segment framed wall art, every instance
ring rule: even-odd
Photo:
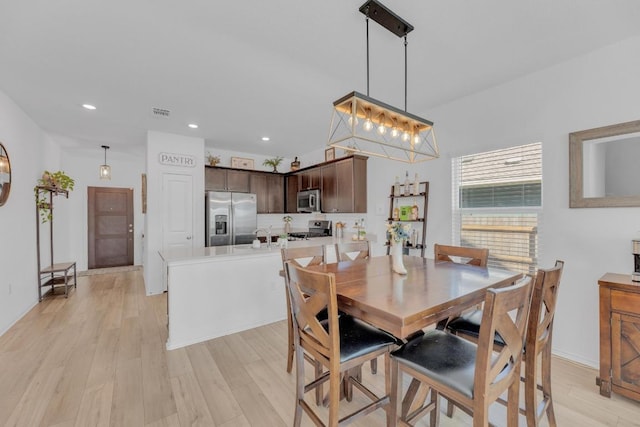
[[[235,157],[231,157],[231,167],[235,168],[246,169],[254,169],[254,159]]]
[[[335,149],[336,148],[332,147],[325,150],[325,161],[330,161],[335,159]]]

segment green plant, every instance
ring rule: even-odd
[[[206,155],[207,160],[211,166],[215,166],[220,163],[220,156],[215,156],[210,153],[207,153],[207,157]]]
[[[43,187],[57,193],[57,190],[72,191],[76,182],[62,171],[51,172],[47,171],[42,173],[42,177],[37,180],[37,184],[34,189],[36,200],[42,223],[45,223],[52,220],[52,213],[51,206],[47,198],[47,192],[42,190]]]
[[[277,172],[277,167],[279,166],[283,159],[284,158],[279,156],[271,159],[265,159],[263,163],[263,166],[268,166],[273,167],[273,172]]]

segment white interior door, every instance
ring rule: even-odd
[[[193,248],[193,195],[192,182],[193,178],[191,175],[171,174],[167,173],[163,175],[163,250],[167,250],[177,248]]]

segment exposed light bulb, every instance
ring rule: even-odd
[[[386,133],[387,129],[382,122],[378,127],[377,130],[378,134],[383,135]]]
[[[419,144],[421,142],[420,135],[416,133],[413,138],[414,144]]]
[[[371,119],[369,118],[367,118],[364,123],[363,125],[363,129],[366,131],[371,131],[373,128],[373,123]]]
[[[402,141],[406,142],[410,140],[410,135],[408,131],[404,131],[402,135]]]
[[[397,120],[395,119],[393,119],[392,124],[392,128],[390,133],[391,137],[395,139],[396,138],[398,137],[400,133],[397,126]]]
[[[352,126],[357,126],[359,122],[356,116],[354,115],[350,115],[348,119],[348,122],[349,126],[354,127]]]

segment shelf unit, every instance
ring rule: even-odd
[[[49,246],[50,260],[50,265],[42,268],[40,252],[40,210],[46,208],[53,212],[53,197],[59,195],[63,195],[68,199],[68,191],[53,187],[41,186],[36,186],[36,227],[38,276],[38,289],[39,301],[42,301],[44,297],[50,294],[54,294],[56,287],[60,287],[64,286],[64,292],[65,298],[68,298],[69,288],[73,286],[75,289],[77,285],[76,262],[72,262],[54,263],[53,234],[53,217],[49,220],[50,248]],[[48,202],[40,202],[42,194],[48,194]],[[51,287],[43,295],[42,288]]]
[[[425,250],[428,206],[429,190],[429,182],[419,182],[419,190],[418,194],[404,195],[404,184],[400,184],[400,195],[394,195],[394,186],[392,185],[389,198],[389,214],[388,223],[397,222],[408,223],[412,224],[412,230],[416,230],[420,235],[418,239],[418,243],[414,246],[407,242],[404,248],[405,254],[409,254],[411,250],[420,250],[420,256],[424,258]],[[413,202],[412,198],[416,201],[414,204],[418,206],[418,218],[413,220],[401,219],[393,219],[393,209],[408,205],[401,204],[403,200]],[[387,256],[390,252],[389,241],[387,244]]]

